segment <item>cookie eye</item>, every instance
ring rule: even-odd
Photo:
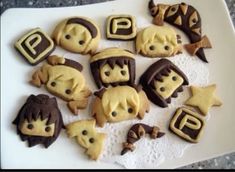
[[[152,51],[156,48],[154,47],[156,46],[152,45],[148,48]]]
[[[107,71],[103,73],[107,76],[110,76],[110,72],[108,71]]]
[[[29,129],[33,129],[34,128],[33,124],[28,124],[27,127]]]
[[[199,20],[199,18],[197,12],[196,11],[190,16],[189,20],[189,24],[190,28],[196,24]]]
[[[94,143],[95,141],[95,139],[94,138],[90,138],[89,141],[90,143]]]
[[[82,133],[83,135],[87,135],[88,134],[87,130],[83,130]]]
[[[160,87],[160,91],[163,92],[165,91],[165,87]]]
[[[126,75],[126,71],[125,70],[121,70],[121,73],[123,76]]]
[[[169,50],[170,48],[170,47],[166,45],[167,46],[164,46],[165,51],[166,50]]]
[[[70,89],[66,89],[68,90],[65,90],[66,95],[67,94],[71,94],[71,90]]]
[[[45,129],[46,132],[49,132],[51,129],[51,127],[47,126]]]
[[[57,83],[53,82],[52,81],[51,86],[55,87],[57,85],[55,84]]]
[[[80,40],[79,43],[81,45],[83,45],[85,42],[86,41]]]
[[[113,111],[112,114],[112,115],[114,118],[117,114],[117,112]]]
[[[176,81],[177,79],[176,75],[175,77],[174,75],[172,78],[173,81]]]
[[[66,35],[65,36],[66,39],[70,39],[72,37],[68,34]]]
[[[133,109],[132,108],[128,108],[128,112],[131,113],[133,112]]]
[[[179,6],[177,5],[175,5],[171,7],[167,15],[167,17],[169,17],[175,14],[178,10]]]

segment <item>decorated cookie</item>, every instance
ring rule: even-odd
[[[181,44],[181,37],[178,35],[176,33],[171,27],[165,26],[150,26],[146,28],[145,28],[138,32],[136,40],[136,51],[144,56],[153,57],[169,57],[181,53],[182,48],[180,42]]]
[[[130,85],[134,83],[135,79],[135,63],[134,54],[127,50],[122,49],[118,48],[107,48],[91,57],[90,62],[90,68],[95,82],[98,87],[99,88],[103,87],[101,86],[107,87],[110,85],[114,86],[121,85]]]
[[[128,132],[127,137],[127,142],[124,142],[123,145],[123,149],[121,153],[121,155],[123,155],[129,151],[133,151],[135,148],[134,143],[138,141],[140,139],[146,135],[144,134],[149,134],[152,139],[160,138],[161,137],[165,135],[165,133],[159,131],[161,130],[156,126],[151,127],[151,126],[141,123],[137,123],[132,126]]]
[[[169,102],[170,104],[171,102],[171,97],[172,97],[176,98],[178,93],[183,91],[183,85],[188,85],[188,80],[184,73],[176,66],[170,61],[166,59],[161,59],[150,66],[142,75],[140,79],[140,83],[143,87],[143,89],[146,93],[149,99],[155,104],[161,107],[167,107]]]
[[[68,106],[69,108],[74,114],[78,114],[78,110],[86,108],[86,107],[88,103],[88,98],[91,94],[91,92],[86,85],[85,80],[81,72],[82,70],[82,66],[80,63],[64,58],[56,56],[50,56],[47,60],[48,63],[45,64],[32,75],[32,78],[31,83],[37,87],[41,87],[41,85],[45,84],[46,89],[51,93],[59,97],[68,102]]]
[[[95,120],[80,120],[82,121],[78,121],[68,124],[66,127],[67,133],[70,138],[75,137],[79,145],[80,145],[87,150],[86,151],[85,153],[93,160],[97,160],[99,156],[102,152],[106,135],[103,133],[98,133],[95,129]]]
[[[200,139],[203,133],[204,127],[205,127],[205,123],[203,118],[201,118],[200,114],[184,107],[180,107],[182,108],[178,108],[175,113],[171,120],[170,125],[169,127],[171,131],[180,137],[190,142],[195,143],[199,142]]]
[[[130,15],[112,15],[108,17],[106,24],[107,24],[106,35],[108,39],[125,40],[130,40],[135,38],[136,37],[137,29],[135,17]]]
[[[21,54],[28,63],[32,65],[35,65],[39,63],[51,54],[55,48],[55,46],[53,40],[44,32],[39,28],[35,28],[24,35],[15,43],[15,47],[17,51]]]
[[[151,14],[154,18],[153,23],[157,25],[163,25],[164,20],[170,24],[171,24],[183,31],[188,37],[192,43],[185,46],[186,50],[192,55],[197,55],[202,61],[207,62],[208,62],[205,56],[203,48],[210,48],[212,47],[210,42],[208,38],[205,36],[202,37],[201,30],[201,19],[199,14],[197,10],[192,6],[184,3],[172,5],[163,4],[159,4],[155,5],[154,0],[150,0],[149,5],[149,9],[151,13]]]
[[[17,116],[13,122],[17,127],[17,133],[20,137],[22,141],[28,141],[28,146],[30,147],[34,146],[38,144],[43,144],[46,148],[50,146],[57,138],[58,137],[63,126],[63,122],[60,110],[58,108],[57,102],[55,98],[50,98],[49,96],[42,94],[40,94],[36,96],[34,95],[30,95],[25,103],[20,110]]]
[[[222,103],[219,99],[215,94],[216,86],[215,84],[204,87],[200,87],[190,86],[192,94],[192,97],[191,97],[187,100],[185,104],[188,105],[193,106],[199,108],[199,109],[205,117],[208,113],[209,109],[213,106],[218,106],[222,105]]]
[[[105,88],[104,88],[97,92],[95,92],[96,97],[93,103],[92,114],[95,118],[97,123],[100,127],[104,126],[105,122],[117,122],[125,120],[132,119],[138,117],[141,119],[144,117],[145,113],[149,111],[150,105],[147,97],[140,87],[132,88],[134,87],[126,86],[118,86],[116,87],[112,87],[106,90]]]
[[[55,41],[56,44],[67,50],[71,52],[83,54],[91,54],[95,52],[98,46],[98,45],[100,38],[100,31],[98,27],[94,22],[87,18],[81,17],[72,17],[74,18],[69,18],[64,20],[56,26],[52,36]]]

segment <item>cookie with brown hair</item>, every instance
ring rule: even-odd
[[[102,152],[104,146],[104,142],[106,137],[106,134],[102,133],[98,133],[95,129],[95,125],[96,121],[94,119],[92,120],[86,120],[76,121],[67,125],[66,124],[66,129],[67,133],[70,138],[75,137],[79,145],[80,145],[87,150],[86,151],[85,153],[93,160],[97,160],[99,156]]]
[[[155,104],[161,107],[167,107],[169,102],[170,104],[171,102],[171,97],[177,98],[176,97],[178,96],[178,92],[182,92],[183,91],[183,87],[184,85],[188,85],[188,80],[185,74],[176,66],[170,61],[166,59],[161,59],[150,66],[142,75],[139,82],[143,87],[143,89],[146,93],[149,99]]]
[[[34,146],[38,144],[43,144],[46,148],[50,146],[57,138],[58,137],[63,126],[64,126],[62,116],[57,104],[57,102],[55,98],[50,98],[48,95],[40,94],[36,96],[34,95],[30,95],[27,99],[26,103],[23,105],[14,121],[13,122],[17,127],[17,134],[19,134],[22,141],[28,141],[28,146],[30,147]]]
[[[154,25],[145,28],[138,32],[136,40],[136,51],[144,56],[151,57],[170,57],[175,55],[181,53],[182,49],[181,42],[181,36],[177,35],[173,28],[166,26],[154,26]]]
[[[64,20],[57,25],[52,35],[52,37],[55,41],[56,44],[67,50],[71,52],[83,54],[91,54],[95,52],[98,46],[98,44],[100,40],[100,31],[97,24],[95,22],[88,18],[84,17],[72,17]]]
[[[83,68],[81,64],[72,60],[56,56],[50,56],[47,60],[48,63],[45,64],[32,75],[32,80],[30,81],[34,86],[41,87],[41,85],[45,84],[46,89],[51,93],[55,95],[68,102],[68,106],[72,113],[77,114],[79,109],[85,109],[88,103],[88,98],[91,94],[91,92],[88,88],[86,84],[85,79],[81,72]]]
[[[130,51],[118,48],[107,48],[97,53],[91,57],[90,62],[90,68],[95,82],[98,87],[99,88],[103,87],[101,86],[107,87],[110,85],[114,86],[121,85],[130,85],[134,84],[135,78],[135,63],[134,54]]]
[[[155,5],[154,0],[150,0],[149,3],[149,9],[152,16],[154,17],[153,22],[154,24],[162,26],[164,21],[178,28],[184,32],[187,35],[191,42],[191,44],[184,45],[186,49],[191,55],[195,55],[199,57],[202,61],[207,62],[208,62],[204,53],[204,48],[210,48],[212,47],[210,42],[207,36],[202,36],[201,27],[201,18],[198,11],[192,6],[185,3],[171,5],[165,4],[159,4]]]
[[[104,88],[94,93],[97,97],[93,100],[92,114],[95,118],[97,123],[100,127],[103,127],[106,122],[119,122],[125,120],[132,119],[137,117],[143,120],[145,113],[149,111],[150,105],[149,101],[144,91],[139,87],[122,86],[118,86],[116,87],[111,87],[107,89]]]

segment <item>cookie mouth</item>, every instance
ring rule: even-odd
[[[85,148],[89,148],[88,147],[87,141],[83,138],[79,138],[78,140],[81,146]]]

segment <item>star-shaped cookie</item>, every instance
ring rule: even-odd
[[[217,85],[213,84],[205,87],[201,87],[191,86],[190,88],[192,93],[192,97],[190,97],[185,103],[186,105],[195,106],[193,107],[198,107],[202,114],[206,116],[210,108],[210,107],[214,106],[218,106],[222,105],[222,103],[219,99],[215,94],[216,86]]]

